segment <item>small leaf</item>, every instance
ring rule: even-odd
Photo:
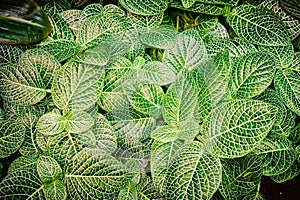
[[[191,7],[196,1],[197,0],[181,0],[184,7],[187,8]]]
[[[52,112],[54,113],[48,113],[42,116],[37,123],[36,127],[39,132],[45,135],[55,135],[60,133],[65,129],[64,118],[59,114]]]
[[[56,161],[56,160],[49,156],[42,156],[38,158],[37,165],[37,171],[39,176],[43,183],[49,183],[57,179],[59,179],[63,177],[63,173],[61,168],[57,162]]]
[[[91,115],[83,111],[70,111],[72,112],[68,112],[64,117],[65,128],[67,132],[72,133],[80,133],[88,131],[94,124],[94,120]]]
[[[50,183],[45,185],[45,196],[46,200],[65,200],[67,197],[67,193],[65,184],[61,181],[60,180],[56,180]]]
[[[157,15],[150,16],[146,16],[136,15],[132,13],[128,13],[128,15],[132,20],[132,22],[136,28],[139,33],[144,33],[149,31],[154,28],[158,27],[162,22],[163,21],[164,13],[161,13]]]
[[[168,6],[168,2],[165,0],[120,0],[120,2],[119,3],[128,11],[138,15],[149,16],[160,14],[166,10]]]

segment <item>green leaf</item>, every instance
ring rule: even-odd
[[[192,12],[205,14],[212,15],[223,15],[224,13],[224,7],[222,6],[216,5],[212,5],[199,2],[197,2],[190,7],[188,8],[186,8],[182,5],[181,0],[172,0],[174,1],[170,2],[169,7],[171,7],[175,8]]]
[[[263,52],[257,52],[255,53],[249,53],[242,56],[236,59],[235,60],[232,66],[230,74],[229,87],[231,94],[231,98],[251,98],[263,92],[271,83],[273,79],[275,72],[275,67],[274,69],[275,64],[274,59],[271,55]]]
[[[62,39],[58,39],[60,40],[55,40],[47,42],[42,43],[40,47],[42,49],[48,52],[52,55],[60,62],[61,62],[81,52],[82,51],[81,46],[79,46],[76,42],[68,40]]]
[[[147,82],[151,84],[167,85],[171,83],[176,79],[176,75],[171,68],[167,65],[163,63],[156,61],[151,61],[142,66],[138,68],[135,68],[137,75],[140,81],[141,80]]]
[[[136,15],[132,13],[128,13],[128,15],[131,19],[133,24],[139,33],[144,33],[149,31],[154,28],[158,27],[162,22],[163,21],[164,13],[161,13],[156,15],[150,16],[146,16]]]
[[[36,127],[38,132],[39,132],[45,135],[55,135],[61,133],[65,128],[64,117],[59,114],[52,112],[53,113],[48,113],[42,116],[38,121]]]
[[[201,143],[197,142],[193,142],[188,146],[184,149],[181,152],[176,158],[175,160],[168,169],[166,189],[166,199],[183,200],[194,199],[210,199],[217,190],[221,181],[221,163],[219,159],[205,152]],[[190,162],[185,162],[188,160]]]
[[[231,158],[243,156],[255,149],[267,135],[271,129],[274,123],[277,112],[277,108],[270,104],[254,100],[235,100],[223,103],[212,111],[205,122],[204,127],[207,127],[204,135],[205,145],[208,151],[214,155],[223,158]]]
[[[158,117],[161,115],[162,109],[162,101],[164,94],[163,90],[159,85],[149,84],[145,84],[147,85],[142,85],[137,88],[136,89],[132,94],[130,97],[130,102],[133,107],[134,108],[138,111],[142,113],[147,114],[154,117]]]
[[[135,187],[124,187],[126,188],[122,188],[120,191],[117,199],[120,200],[138,200],[137,191]]]
[[[45,185],[45,190],[44,188],[45,196],[46,200],[63,200],[67,199],[67,193],[65,184],[61,181],[60,180],[56,180],[50,183]]]
[[[299,98],[300,98],[299,88],[300,82],[298,77],[300,76],[300,72],[287,69],[283,69],[285,70],[278,70],[274,78],[274,85],[275,89],[283,100],[287,107],[297,114],[298,115],[300,115],[300,102]]]
[[[191,84],[190,77],[186,77],[185,75],[181,74],[180,73],[174,83],[171,84],[166,93],[163,100],[163,114],[165,121],[169,124],[174,124],[194,118],[194,115],[197,104],[197,94],[196,94],[194,89]]]
[[[36,166],[32,166],[32,167],[15,171],[9,174],[1,181],[0,186],[1,190],[0,191],[0,198],[3,199],[45,199],[44,192],[44,187],[45,187],[39,178],[37,172]]]
[[[275,13],[263,7],[259,6],[246,5],[242,5],[233,9],[228,18],[227,16],[227,21],[232,28],[239,37],[244,39],[253,44],[271,46],[282,46],[290,44],[289,34],[285,26]]]
[[[178,39],[174,47],[170,49],[165,50],[164,54],[163,55],[163,63],[167,64],[170,68],[177,72],[184,68],[189,69],[193,69],[199,66],[207,57],[207,55],[205,47],[203,42],[197,31],[192,30],[188,32],[194,34],[193,36],[190,34],[184,34],[185,32],[181,33],[178,37]]]
[[[296,159],[296,152],[294,148],[292,147],[292,143],[287,139],[286,138],[281,136],[276,136],[278,137],[270,138],[265,138],[255,151],[256,154],[264,156],[262,170],[263,168],[263,175],[268,176],[273,176],[278,175],[285,172],[286,171],[291,167]]]
[[[17,158],[10,164],[10,165],[7,173],[10,174],[14,172],[17,172],[23,170],[27,171],[25,170],[29,169],[36,168],[37,163],[37,159],[32,157],[22,156]]]
[[[177,126],[173,125],[166,125],[156,128],[151,134],[151,138],[152,138],[157,141],[165,143],[169,142],[173,142],[177,139],[179,138],[179,132]]]
[[[99,113],[98,112],[95,118],[95,124],[93,128],[92,127],[92,132],[93,132],[96,138],[98,148],[109,153],[113,153],[117,148],[117,135],[114,130],[112,126],[109,122],[104,116]]]
[[[221,160],[222,166],[222,181],[220,185],[219,190],[222,195],[225,199],[240,199],[240,197],[256,189],[261,180],[262,174],[262,157],[256,156],[247,156],[233,160],[225,159]]]
[[[47,141],[48,151],[49,156],[53,157],[59,164],[63,170],[64,172],[72,163],[72,158],[79,152],[86,147],[95,147],[96,143],[96,139],[93,133],[90,132],[78,134],[64,132],[62,133],[57,135],[51,136],[49,136]]]
[[[60,39],[64,39],[72,41],[75,39],[74,36],[73,32],[65,20],[61,17],[59,9],[57,7],[58,3],[54,3],[54,5],[50,5],[48,2],[43,8],[47,15],[50,19],[51,24],[53,29],[51,34],[48,36],[50,37],[54,40]]]
[[[103,41],[108,38],[115,38],[113,39],[121,38],[124,34],[128,25],[128,19],[125,17],[117,15],[103,13],[99,13],[99,14],[91,16],[85,18],[81,21],[76,40],[76,42],[84,46],[85,47],[91,47]]]
[[[21,146],[25,138],[25,127],[22,125],[14,122],[8,121],[1,121],[0,130],[0,158],[4,158],[9,156],[17,151]]]
[[[4,67],[2,66],[13,65],[18,64],[19,60],[19,59],[23,53],[23,51],[17,47],[16,46],[8,45],[1,44],[0,47],[0,68]]]
[[[280,0],[280,4],[288,13],[297,18],[300,19],[300,4],[299,0]]]
[[[124,165],[115,158],[107,154],[103,151],[96,149],[84,149],[73,158],[73,163],[69,170],[69,173],[65,175],[65,179],[68,190],[74,192],[70,193],[69,192],[70,198],[74,198],[76,199],[81,198],[88,199],[86,198],[103,199],[113,199],[117,195],[121,188],[124,183],[130,178],[130,174]]]
[[[181,0],[184,8],[188,8],[192,6],[196,1],[197,0]]]
[[[42,156],[38,158],[37,165],[37,172],[39,176],[43,183],[49,183],[57,179],[59,179],[63,177],[63,173],[61,168],[54,158],[53,158],[49,156]]]
[[[138,15],[149,16],[155,15],[159,14],[163,12],[167,9],[168,5],[168,1],[164,0],[120,0],[119,3],[128,11]]]
[[[155,187],[159,194],[165,194],[166,190],[166,186],[167,176],[166,178],[168,167],[174,162],[174,158],[181,148],[183,144],[183,141],[179,140],[175,140],[174,142],[160,142],[156,140],[152,145],[151,152],[151,158],[150,163],[152,180]]]
[[[67,109],[80,110],[84,110],[92,106],[96,101],[97,96],[96,93],[98,87],[99,79],[101,78],[102,70],[93,67],[88,65],[85,65],[73,62],[65,64],[58,72],[53,81],[52,88],[53,92],[52,93],[52,97],[55,104],[59,109],[63,110]]]
[[[290,44],[286,46],[275,46],[277,47],[269,46],[261,46],[258,48],[262,51],[265,51],[273,55],[276,60],[276,68],[282,69],[283,68],[288,68],[290,65],[294,60],[294,49],[292,45],[293,44]]]
[[[160,27],[154,28],[147,32],[140,35],[140,39],[142,43],[150,47],[152,47],[160,49],[168,49],[172,48],[177,40],[177,34],[176,30],[172,27],[166,27],[162,26]]]
[[[51,31],[51,25],[49,20],[47,16],[44,12],[34,1],[28,0],[18,1],[2,0],[0,4],[1,9],[0,14],[1,31],[0,32],[0,43],[20,44],[24,44],[33,43],[38,41],[46,37]]]
[[[294,163],[288,170],[283,173],[273,176],[270,177],[274,182],[279,183],[283,183],[289,180],[291,180],[295,178],[299,175],[300,171],[300,168],[299,163],[295,162]]]
[[[0,75],[1,79],[0,80],[0,90],[2,98],[9,101],[9,102],[21,105],[32,105],[37,103],[43,99],[46,95],[46,87],[38,71],[34,66],[30,65],[25,66],[21,65],[12,65],[6,66],[1,68]]]
[[[25,66],[29,68],[28,70],[33,69],[37,69],[44,83],[46,88],[50,88],[52,82],[53,76],[55,76],[59,68],[61,68],[61,67],[60,63],[56,60],[54,56],[53,56],[47,52],[41,49],[31,49],[22,54],[22,55],[19,60],[20,65]]]
[[[64,116],[65,120],[65,128],[67,132],[72,133],[80,133],[88,131],[94,124],[94,120],[91,115],[83,111],[70,111]]]

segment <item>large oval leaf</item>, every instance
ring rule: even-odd
[[[205,152],[203,147],[200,142],[193,142],[180,153],[175,160],[168,169],[166,189],[166,199],[171,200],[179,200],[202,199],[210,199],[218,188],[221,181],[221,163],[219,159]]]
[[[275,13],[263,7],[257,6],[247,5],[243,5],[237,7],[233,9],[230,15],[227,19],[227,21],[232,28],[238,36],[254,44],[272,46],[281,46],[288,45],[290,42],[289,34],[285,26]]]
[[[0,43],[23,44],[33,43],[38,41],[46,37],[51,31],[51,25],[49,20],[47,16],[44,12],[34,1],[30,0],[15,1],[7,0],[2,0],[0,3],[0,22],[1,26],[0,33]]]
[[[252,151],[266,136],[271,129],[274,123],[277,111],[277,107],[270,104],[259,101],[251,100],[234,100],[222,104],[213,110],[203,126],[206,131],[204,134],[205,144],[206,148],[213,154],[219,157],[228,158],[240,157]]]
[[[54,102],[57,107],[63,110],[69,108],[75,110],[82,110],[87,109],[93,105],[96,101],[97,96],[96,93],[98,86],[98,82],[101,76],[102,70],[92,67],[94,66],[85,65],[73,62],[64,65],[58,72],[53,81],[52,88],[53,91],[52,96]]]

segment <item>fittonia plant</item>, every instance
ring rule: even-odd
[[[3,105],[0,116],[0,157],[2,161],[15,158],[9,166],[0,164],[0,169],[3,176],[0,185],[0,199],[7,199],[154,199],[186,200],[197,199],[264,199],[260,193],[261,176],[267,176],[279,183],[296,177],[299,173],[300,64],[299,39],[300,28],[299,1],[277,0],[254,1],[222,0],[127,0],[112,1],[116,4],[90,3],[86,1],[38,1],[52,23],[52,31],[47,38],[34,45],[20,46],[0,45],[0,88]],[[16,21],[34,26],[41,26],[22,19]],[[5,20],[17,20],[8,16]]]

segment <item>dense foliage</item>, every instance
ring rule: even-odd
[[[52,32],[38,44],[16,46],[0,44],[0,88],[2,104],[0,115],[0,171],[2,175],[0,185],[0,199],[118,199],[122,200],[149,199],[189,200],[194,199],[264,199],[260,193],[261,176],[267,176],[279,183],[295,178],[300,173],[300,125],[299,121],[300,113],[300,14],[299,0],[266,0],[262,1],[243,0],[129,0],[90,2],[86,1],[49,0],[37,1],[51,21]],[[26,24],[30,23],[18,15],[4,19]]]

